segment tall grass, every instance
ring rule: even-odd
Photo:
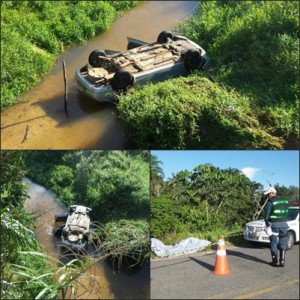
[[[127,262],[130,269],[136,266],[142,266],[145,260],[149,255],[148,223],[144,221],[136,222],[125,220],[109,223],[104,226],[93,221],[93,229],[90,238],[90,250],[82,255],[70,252],[67,256],[70,257],[64,264],[61,260],[42,252],[33,232],[12,216],[12,208],[7,207],[1,210],[1,299],[66,299],[79,297],[80,293],[88,291],[90,286],[94,285],[95,278],[91,276],[89,278],[90,285],[84,286],[80,278],[88,268],[95,264],[108,258],[116,259],[120,267],[123,259]],[[102,242],[98,243],[100,237]]]
[[[233,90],[225,89],[198,73],[191,75],[187,78],[181,77],[154,85],[150,84],[145,87],[123,97],[119,103],[120,115],[124,121],[129,132],[134,132],[135,142],[134,146],[140,148],[167,149],[241,149],[246,148],[269,149],[281,148],[281,140],[267,132],[257,121],[255,112],[251,109],[251,98],[243,96]]]
[[[2,110],[17,102],[20,95],[38,83],[45,74],[49,72],[54,62],[65,46],[82,43],[109,28],[120,12],[129,9],[135,5],[140,1],[6,1],[1,3],[1,108]]]
[[[150,85],[121,99],[120,108],[120,115],[129,131],[134,133],[131,147],[158,149],[293,149],[299,149],[299,3],[294,1],[201,1],[193,16],[178,25],[175,31],[200,44],[207,52],[210,64],[205,73],[192,75],[190,80],[174,79],[155,85]],[[213,79],[213,83],[204,79]]]

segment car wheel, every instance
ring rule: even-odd
[[[293,233],[289,231],[288,233],[287,240],[287,250],[293,249],[292,248],[295,242],[295,238]]]
[[[124,91],[126,90],[133,85],[133,76],[127,71],[120,69],[114,75],[111,84],[114,90],[119,91]]]
[[[171,41],[173,39],[173,35],[172,32],[168,31],[163,31],[158,35],[157,42],[160,43],[166,43],[170,37]]]
[[[105,52],[102,50],[95,50],[91,52],[88,59],[89,64],[93,67],[100,67],[103,65],[103,61],[100,56],[105,57],[107,56]]]
[[[139,47],[140,45],[134,42],[130,41],[127,45],[127,50],[129,50]]]
[[[184,58],[184,65],[187,71],[193,71],[197,69],[200,69],[204,64],[203,59],[199,51],[194,49],[190,49],[185,53]]]

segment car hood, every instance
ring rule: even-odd
[[[246,226],[258,226],[260,227],[265,226],[265,222],[262,218],[262,220],[259,220],[253,221],[246,223]]]

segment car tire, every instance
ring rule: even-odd
[[[107,56],[105,52],[102,50],[95,50],[91,52],[88,59],[89,64],[93,67],[101,67],[103,64],[103,60],[99,57],[103,56],[105,57]]]
[[[288,231],[287,240],[287,245],[286,249],[288,250],[292,249],[293,246],[295,242],[295,237],[293,233],[294,232]]]
[[[125,91],[130,87],[133,85],[134,79],[132,75],[129,72],[122,69],[119,69],[114,75],[111,84],[113,89],[117,91]]]
[[[140,45],[134,42],[130,41],[131,42],[128,42],[127,46],[127,50],[129,50],[139,47]]]
[[[173,35],[172,32],[168,31],[163,31],[158,35],[157,42],[160,43],[166,43],[168,40],[169,39],[173,40],[171,39],[173,39]]]
[[[203,58],[198,50],[192,49],[188,49],[184,56],[184,65],[186,70],[190,72],[201,68],[204,64]]]

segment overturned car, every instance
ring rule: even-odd
[[[72,205],[69,210],[69,213],[64,215],[55,216],[55,218],[53,234],[60,239],[60,244],[61,248],[72,251],[87,251],[88,247],[89,236],[90,230],[90,218],[89,214],[91,210],[90,208],[80,205]]]
[[[143,85],[149,82],[156,82],[180,75],[186,75],[193,71],[203,69],[207,63],[206,51],[199,45],[185,37],[174,34],[168,31],[162,31],[158,36],[156,42],[151,43],[147,43],[134,39],[128,39],[127,51],[119,52],[108,54],[108,51],[96,50],[90,53],[88,60],[89,63],[76,71],[75,78],[79,92],[100,102],[114,101],[118,99],[118,95],[135,85]]]

